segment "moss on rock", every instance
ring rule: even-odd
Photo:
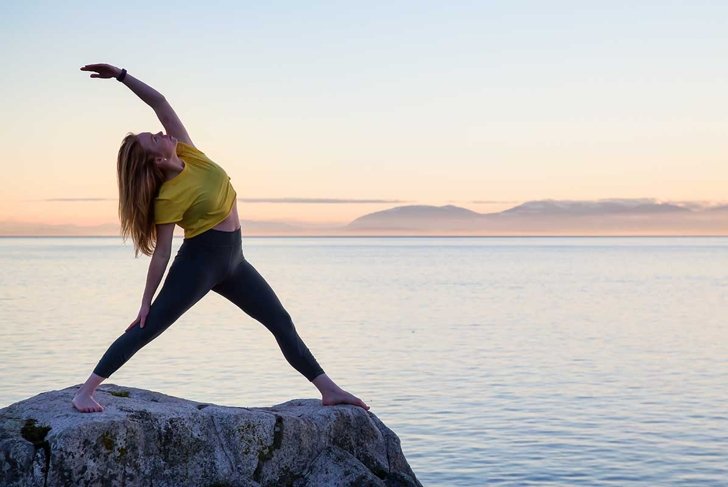
[[[112,451],[114,448],[114,440],[113,435],[109,432],[108,431],[103,433],[99,439],[100,443],[107,449],[105,450]]]
[[[21,430],[21,434],[23,438],[37,446],[43,446],[47,434],[51,427],[47,425],[37,426],[37,420],[33,418],[28,418]]]

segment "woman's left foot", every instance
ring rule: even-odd
[[[366,410],[370,410],[370,407],[360,399],[352,394],[340,388],[339,390],[326,392],[322,394],[322,404],[325,406],[329,406],[339,404],[350,404],[361,407]]]

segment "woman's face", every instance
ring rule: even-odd
[[[143,132],[137,135],[137,139],[144,149],[163,158],[169,158],[176,154],[177,139],[171,136],[166,135],[161,131],[157,133]]]

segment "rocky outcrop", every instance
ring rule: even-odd
[[[0,486],[152,486],[156,487],[203,486],[288,486],[297,487],[330,486],[421,486],[403,455],[398,437],[371,412],[352,405],[322,406],[319,399],[296,399],[271,407],[230,407],[196,402],[147,390],[104,384],[97,389],[95,397],[105,408],[104,412],[80,413],[72,406],[71,400],[79,386],[43,393],[0,409]]]

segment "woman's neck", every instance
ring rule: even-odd
[[[165,181],[169,181],[178,175],[184,170],[185,164],[176,154],[172,157],[168,158],[164,165],[162,169],[165,176]]]

